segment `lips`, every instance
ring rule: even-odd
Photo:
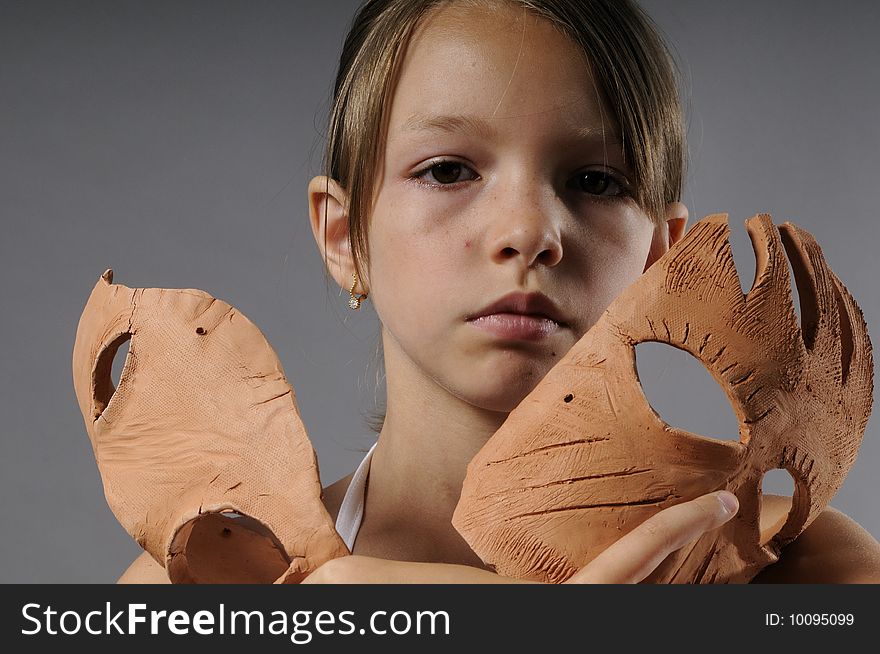
[[[517,314],[548,319],[562,326],[567,326],[560,312],[556,306],[547,296],[540,293],[531,293],[513,292],[504,296],[467,318],[468,322],[482,317],[494,314]]]

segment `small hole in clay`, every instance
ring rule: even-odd
[[[699,435],[724,441],[739,441],[739,423],[725,392],[701,361],[685,351],[664,343],[656,342],[638,343],[635,349],[638,378],[648,403],[667,425]],[[708,348],[713,355],[719,344],[714,343]]]
[[[221,535],[224,537],[226,537],[230,535],[231,534],[231,530],[228,528],[224,527],[222,530]]]
[[[779,230],[781,238],[787,257],[792,300],[794,305],[795,312],[799,319],[804,343],[808,349],[812,349],[815,340],[818,323],[818,307],[816,301],[816,291],[808,273],[810,263],[806,254],[799,251],[797,246],[786,230]]]
[[[202,327],[201,326],[196,328],[196,333],[200,335],[204,335],[206,332],[206,330]]]
[[[564,398],[564,402],[568,403],[572,401],[574,397],[573,394],[567,394]]]
[[[795,489],[794,481],[790,473],[784,469],[773,469],[767,471],[763,476],[761,485],[762,495],[760,517],[760,544],[765,545],[781,530],[787,519]]]
[[[803,318],[801,310],[799,292],[795,275],[790,259],[786,259],[788,266],[789,277],[792,299],[795,311],[801,325],[801,329],[803,334]]]
[[[130,347],[130,336],[119,347],[114,357],[111,372],[111,379],[115,388],[118,388],[121,375]]]
[[[102,414],[113,396],[121,379],[125,364],[129,357],[131,335],[126,333],[118,336],[101,351],[96,362],[93,380],[95,412],[93,416],[95,420]],[[121,350],[124,356],[117,356]]]
[[[728,239],[737,274],[743,294],[747,294],[754,285],[756,270],[756,255],[754,246],[747,230],[736,227],[744,224],[736,220],[729,220],[730,232]]]
[[[832,288],[837,306],[841,333],[842,379],[842,383],[846,383],[852,361],[854,350],[854,345],[852,325],[847,309],[842,296],[836,285],[832,283]]]

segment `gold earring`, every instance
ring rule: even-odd
[[[355,310],[359,309],[361,301],[367,298],[368,293],[359,294],[355,294],[354,290],[358,280],[357,272],[352,274],[353,280],[352,285],[349,291],[351,297],[347,305],[352,309]]]

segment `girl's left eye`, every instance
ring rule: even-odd
[[[578,174],[573,180],[577,189],[592,195],[608,198],[627,196],[629,194],[629,190],[625,182],[617,178],[614,174],[601,170],[588,170]]]
[[[469,167],[462,163],[450,160],[444,160],[435,162],[429,166],[417,172],[413,175],[413,179],[419,180],[419,182],[427,186],[436,187],[450,186],[460,181],[466,181],[459,178],[463,170],[469,170],[473,175],[470,179],[476,179],[477,175]],[[434,181],[422,181],[429,175],[433,177]]]

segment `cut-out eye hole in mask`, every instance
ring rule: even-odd
[[[778,558],[781,548],[801,533],[828,504],[855,460],[872,406],[873,357],[862,312],[825,260],[812,235],[788,222],[776,228],[768,215],[756,215],[745,222],[758,260],[753,287],[744,295],[731,253],[726,213],[705,217],[612,303],[590,331],[556,364],[471,461],[452,523],[482,560],[506,576],[561,583],[630,530],[661,509],[722,488],[737,494],[741,509],[732,520],[669,557],[647,580],[662,583],[746,582]],[[634,346],[647,340],[669,344],[698,358],[724,390],[739,421],[739,443],[720,440],[669,427],[649,405],[638,380]],[[794,478],[795,490],[787,520],[772,538],[761,532],[761,482],[766,471],[784,467]],[[800,325],[792,299],[786,252],[796,280],[802,316]]]
[[[293,394],[275,353],[258,328],[232,306],[196,289],[129,288],[113,282],[113,270],[107,270],[95,285],[79,323],[73,355],[73,376],[76,393],[103,481],[107,502],[122,525],[166,570],[173,583],[245,583],[298,582],[325,561],[348,553],[320,499],[322,493],[316,456],[307,437]],[[111,365],[120,345],[131,340],[117,389],[111,378]]]

